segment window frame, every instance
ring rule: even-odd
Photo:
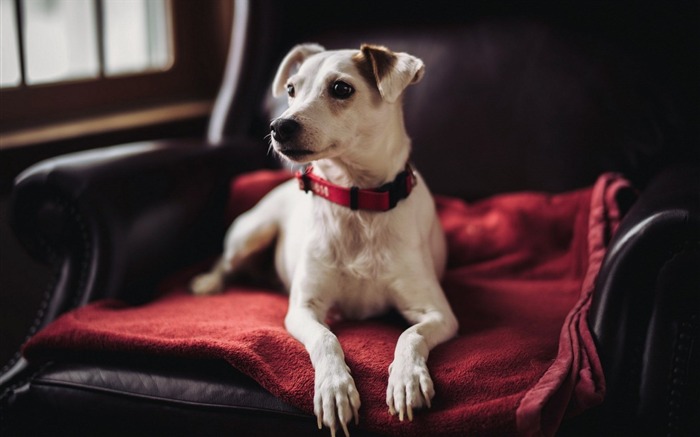
[[[150,70],[138,73],[83,79],[52,83],[28,85],[23,80],[20,85],[0,89],[0,134],[76,120],[88,116],[106,115],[151,107],[205,99],[212,99],[218,88],[224,66],[233,8],[231,2],[222,0],[202,2],[193,2],[189,0],[169,0],[172,52],[172,65],[165,71]],[[102,36],[98,35],[98,41],[101,45]]]

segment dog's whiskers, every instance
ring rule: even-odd
[[[264,139],[268,142],[267,156],[273,155],[274,153],[274,149],[272,141],[272,133],[268,133],[270,134],[265,135]]]

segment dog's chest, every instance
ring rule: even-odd
[[[341,272],[349,281],[356,280],[377,280],[388,274],[390,267],[397,257],[397,246],[394,233],[387,213],[383,214],[361,213],[347,213],[343,212],[330,215],[321,216],[318,238],[316,242],[323,257],[319,261]]]
[[[375,316],[386,312],[390,306],[389,291],[386,284],[381,281],[365,280],[356,278],[340,277],[342,282],[338,281],[338,288],[334,306],[343,318],[353,320],[360,320]]]
[[[383,215],[371,214],[343,214],[332,217],[324,217],[320,219],[322,236],[317,240],[319,257],[316,258],[332,280],[330,286],[334,288],[335,306],[345,318],[359,319],[373,316],[386,311],[390,302],[389,298],[391,279],[396,273],[397,249],[389,218]]]

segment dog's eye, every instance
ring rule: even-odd
[[[346,99],[350,97],[354,92],[354,88],[346,82],[341,81],[337,81],[332,84],[331,89],[331,93],[335,98],[342,99]]]
[[[287,84],[286,87],[287,93],[289,97],[294,97],[295,93],[295,89],[293,84]]]

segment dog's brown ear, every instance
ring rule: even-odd
[[[280,65],[273,81],[272,91],[273,97],[278,97],[285,93],[286,87],[286,83],[291,74],[292,70],[299,67],[300,64],[311,55],[325,51],[325,48],[318,44],[312,43],[306,43],[297,45],[291,49],[289,53],[285,56]]]
[[[424,72],[424,63],[418,58],[406,53],[398,52],[393,52],[385,47],[367,44],[363,44],[360,49],[360,53],[356,59],[359,62],[365,62],[367,66],[371,67],[372,76],[383,99],[391,103],[396,101],[408,85],[416,83],[422,79]]]

